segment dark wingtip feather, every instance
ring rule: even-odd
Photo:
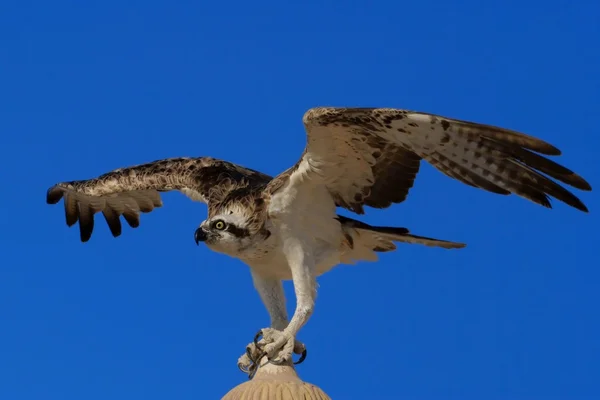
[[[67,193],[64,197],[65,218],[67,226],[72,227],[79,219],[79,212],[76,199],[71,195]]]
[[[577,198],[577,202],[573,204],[568,203],[568,204],[581,211],[587,213],[589,213],[589,210],[585,204],[578,199]]]
[[[592,190],[592,186],[582,177],[576,174],[574,174],[569,177],[570,179],[571,185],[581,190],[587,191],[591,191]]]
[[[588,213],[589,211],[585,204],[578,198],[564,188],[560,187],[561,190],[551,190],[550,195],[556,199],[574,208],[583,212]],[[517,193],[540,205],[549,209],[553,209],[550,199],[546,193],[536,190],[530,190],[532,191]]]
[[[589,213],[589,210],[586,205],[577,198],[566,200],[562,198],[556,198],[560,201],[580,211],[587,213]],[[553,206],[549,203],[546,207],[553,210]]]
[[[126,210],[122,215],[131,228],[135,228],[139,227],[140,223],[139,216],[138,214],[129,210]]]
[[[111,232],[112,236],[116,238],[121,235],[122,231],[122,227],[119,214],[110,208],[106,207],[102,212],[106,222]]]
[[[64,192],[64,189],[57,185],[54,185],[47,190],[47,194],[46,199],[47,204],[55,204],[59,202],[63,196]]]
[[[91,237],[93,229],[93,216],[89,225],[85,224],[82,224],[81,220],[79,221],[80,227],[80,238],[81,242],[88,242]]]
[[[592,189],[591,185],[582,177],[579,175],[570,171],[567,174],[553,173],[552,172],[536,166],[535,168],[542,172],[543,172],[554,178],[575,188],[586,191],[591,191]]]
[[[554,156],[558,156],[562,155],[562,151],[556,147],[555,146],[543,141],[539,140],[540,142],[540,146],[538,151],[543,154]]]
[[[592,189],[590,184],[582,177],[571,170],[551,160],[525,149],[514,149],[513,147],[514,157],[528,166],[546,174],[555,179],[581,190],[589,191]]]
[[[568,192],[567,192],[570,196],[566,195],[560,198],[558,196],[557,198],[567,204],[583,212],[588,213],[589,211],[587,207],[580,199]]]
[[[87,242],[92,235],[94,228],[94,214],[91,208],[85,206],[81,207],[80,206],[79,222],[80,238],[81,242]]]

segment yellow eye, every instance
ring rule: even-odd
[[[223,230],[225,227],[225,223],[222,221],[218,221],[214,223],[214,228],[218,230]]]

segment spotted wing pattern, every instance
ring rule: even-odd
[[[227,162],[208,157],[197,158],[170,158],[125,168],[117,169],[93,179],[58,183],[47,190],[47,204],[55,204],[64,199],[66,222],[69,227],[79,222],[80,238],[83,243],[89,240],[94,228],[94,213],[102,212],[113,236],[120,236],[122,229],[120,215],[133,228],[139,227],[141,213],[147,213],[162,205],[160,192],[178,190],[194,200],[207,203],[210,211],[215,209],[233,191],[241,197],[246,192],[265,185],[272,178],[264,174]]]
[[[546,207],[551,207],[549,198],[553,197],[587,213],[587,208],[576,196],[550,178],[582,190],[591,190],[591,186],[579,175],[544,156],[562,154],[557,148],[537,138],[502,128],[448,118],[432,114],[387,108],[343,108],[322,107],[311,109],[305,113],[303,120],[307,133],[307,147],[298,163],[269,183],[269,189],[273,194],[294,174],[310,174],[321,177],[338,205],[360,214],[364,212],[364,206],[383,208],[404,200],[418,172],[420,159],[424,159],[443,173],[466,184],[502,195],[516,194]]]

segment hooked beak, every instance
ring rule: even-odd
[[[199,242],[203,242],[207,240],[207,232],[202,229],[203,228],[198,228],[195,232],[194,237],[196,244],[199,245]]]

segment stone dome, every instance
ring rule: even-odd
[[[305,382],[300,379],[291,363],[286,365],[278,366],[268,363],[263,359],[260,367],[252,379],[237,386],[230,390],[221,400],[332,400],[329,396],[318,387],[312,384]]]

